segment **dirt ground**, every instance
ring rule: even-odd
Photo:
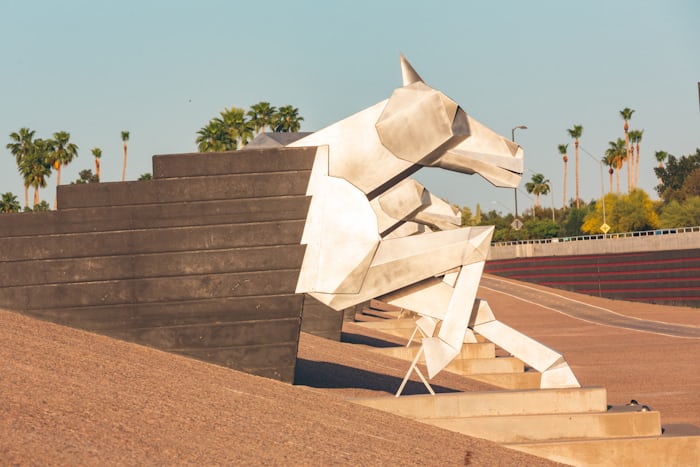
[[[303,382],[317,387],[285,384],[97,335],[36,320],[14,313],[0,311],[0,465],[459,465],[555,465],[547,461],[503,448],[493,443],[457,434],[350,403],[333,386],[354,386],[353,393],[381,393],[382,387],[393,388],[398,370],[387,372],[382,362],[373,363],[373,354],[356,347],[348,354],[348,345],[304,335],[301,340]],[[328,362],[330,355],[343,356],[348,364]],[[454,390],[462,388],[448,377],[442,384],[454,383]],[[356,380],[342,382],[348,375]]]
[[[547,461],[503,448],[493,443],[468,437],[349,403],[346,398],[393,394],[406,370],[406,363],[367,351],[366,345],[387,345],[400,340],[346,322],[341,343],[301,334],[296,382],[294,386],[30,318],[15,313],[0,311],[0,465],[41,465],[232,465],[555,465]],[[662,423],[700,423],[700,339],[677,338],[590,324],[482,287],[480,296],[487,299],[499,319],[563,353],[583,386],[606,386],[610,404],[627,403],[631,398],[661,411]],[[578,296],[574,297],[636,317],[700,326],[700,310],[643,305]],[[487,390],[490,386],[443,371],[432,382],[437,391]],[[412,380],[406,388],[406,394],[426,392],[420,383]]]

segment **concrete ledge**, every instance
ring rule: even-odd
[[[471,436],[483,438],[500,443],[510,443],[532,441],[572,439],[629,437],[638,436],[661,436],[660,414],[654,410],[645,412],[599,413],[575,413],[477,417],[461,418],[453,417],[441,419],[427,419],[423,421],[432,425]]]
[[[495,345],[492,343],[476,343],[474,344],[463,344],[460,353],[456,358],[459,359],[484,359],[495,358]],[[420,346],[416,345],[409,347],[395,347],[371,348],[372,351],[383,355],[408,361],[412,361],[420,350]]]
[[[153,157],[153,175],[154,179],[189,177],[235,173],[245,174],[278,171],[311,170],[317,149],[317,147],[296,147],[290,148],[242,149],[237,151],[205,153],[190,153],[166,155],[157,155]]]
[[[538,414],[567,413],[605,412],[607,408],[607,393],[605,388],[591,387],[587,388],[545,389],[532,390],[455,393],[433,395],[413,395],[397,397],[365,398],[348,399],[352,402],[410,418],[423,419],[453,417],[469,417]]]
[[[445,368],[446,370],[455,373],[463,375],[480,375],[503,373],[520,373],[524,372],[524,366],[523,362],[516,358],[512,357],[499,357],[495,358],[456,359]]]
[[[659,437],[604,439],[581,441],[564,441],[540,443],[506,444],[506,447],[558,462],[574,466],[607,466],[611,467],[626,466],[697,466],[700,458],[700,436],[681,436],[675,437],[657,436]]]
[[[512,373],[476,374],[468,375],[469,378],[486,383],[490,384],[497,387],[507,389],[536,389],[541,387],[541,373],[533,371],[528,372]]]

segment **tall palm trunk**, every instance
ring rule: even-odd
[[[623,162],[622,159],[619,159],[617,164],[616,173],[617,193],[620,194],[620,173],[622,169]]]
[[[25,184],[24,186],[25,204],[25,208],[28,208],[29,206],[28,202],[29,196],[29,185]]]
[[[34,203],[33,207],[37,207],[35,206],[39,204],[39,186],[35,187],[34,196]]]
[[[580,208],[579,184],[579,141],[577,137],[575,140],[575,178],[576,200],[576,205],[577,209]]]
[[[631,190],[630,183],[631,178],[630,169],[630,159],[629,136],[629,126],[627,120],[625,120],[624,128],[625,136],[625,142],[626,154],[625,158],[627,163],[627,180],[628,194]]]
[[[564,160],[564,169],[563,190],[563,209],[567,208],[566,207],[566,202],[567,184],[567,180],[568,170],[567,165],[568,161],[568,157],[565,156],[563,160]]]
[[[630,145],[629,155],[628,168],[629,172],[628,179],[628,193],[634,188],[634,175],[635,171],[634,166],[635,161],[634,148],[634,144]]]
[[[99,158],[95,158],[96,175],[98,182],[101,180],[100,175],[100,162]]]
[[[123,146],[123,166],[122,177],[122,181],[125,181],[126,172],[127,160],[127,143],[128,142],[124,141]]]
[[[613,173],[614,171],[612,167],[610,167],[609,170],[609,193],[612,193],[613,189]]]
[[[635,188],[638,186],[639,182],[639,173],[640,153],[640,143],[638,142],[636,146],[636,150],[637,154],[636,153],[635,174]]]

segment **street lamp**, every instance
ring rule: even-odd
[[[529,128],[525,125],[519,125],[517,126],[512,128],[511,132],[512,136],[512,142],[515,142],[515,131],[516,129],[520,129],[524,130]],[[517,185],[514,189],[515,205],[515,219],[519,218],[518,217],[518,213],[517,194]]]

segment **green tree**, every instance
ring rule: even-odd
[[[547,195],[550,191],[550,181],[544,177],[544,175],[540,173],[535,173],[532,177],[531,181],[525,184],[525,188],[527,192],[536,196],[535,206],[539,209],[540,203],[540,195]]]
[[[696,169],[700,168],[700,149],[697,149],[695,154],[690,155],[677,158],[672,155],[668,155],[665,168],[655,168],[654,170],[657,176],[661,181],[660,185],[656,187],[657,192],[662,199],[666,202],[676,199],[682,201],[684,194],[683,187],[687,177],[691,175]]]
[[[79,178],[70,184],[77,184],[96,183],[100,181],[97,175],[93,173],[91,169],[87,169],[79,171]]]
[[[139,176],[138,181],[143,181],[152,180],[152,174],[150,173],[144,173]]]
[[[96,181],[99,182],[100,180],[101,175],[100,168],[101,170],[100,164],[100,160],[102,156],[102,151],[100,148],[96,147],[91,150],[92,154],[95,159],[95,166],[96,170],[95,173]]]
[[[229,151],[235,149],[235,141],[230,138],[222,120],[218,118],[216,118],[209,121],[207,125],[198,131],[196,141],[199,152],[216,152]]]
[[[471,208],[465,206],[460,209],[461,219],[461,226],[468,226],[475,225],[475,219],[472,218]]]
[[[690,196],[682,202],[675,200],[670,201],[667,205],[663,207],[659,216],[659,227],[664,228],[691,227],[696,226],[700,226],[700,196]]]
[[[632,117],[632,115],[635,111],[627,107],[622,110],[619,113],[621,117],[624,121],[625,145],[625,155],[624,159],[627,161],[628,193],[631,189],[630,157],[629,136],[629,121]]]
[[[265,132],[265,128],[272,125],[277,109],[268,102],[261,101],[259,103],[252,105],[250,109],[247,113],[248,117],[250,117],[250,122],[256,134],[263,133]]]
[[[244,109],[233,107],[225,109],[220,114],[222,123],[231,140],[236,142],[234,149],[239,149],[246,145],[253,136],[253,128],[249,121],[246,120],[246,114]]]
[[[127,160],[127,143],[129,140],[130,136],[130,132],[122,130],[121,133],[121,137],[123,144],[123,162],[122,181],[125,181],[126,174]]]
[[[11,192],[5,192],[0,197],[0,213],[12,213],[21,211],[21,206],[16,196]]]
[[[537,219],[533,217],[525,222],[523,228],[526,231],[529,238],[540,239],[551,238],[558,237],[560,230],[560,226],[549,218]]]
[[[21,173],[22,173],[21,167],[23,159],[29,155],[34,149],[34,144],[33,140],[35,131],[25,127],[23,127],[17,132],[10,133],[11,142],[6,145],[7,148],[15,158],[16,164]],[[29,204],[28,198],[29,184],[25,183],[24,185],[25,203],[25,207],[28,208]]]
[[[562,205],[564,209],[566,206],[567,181],[568,173],[568,157],[567,152],[568,148],[568,144],[559,144],[558,147],[559,154],[561,154],[564,165],[563,186],[563,203]]]
[[[64,131],[54,132],[53,139],[48,141],[48,155],[50,163],[57,172],[56,184],[57,188],[60,184],[61,178],[61,171],[62,167],[68,165],[74,158],[78,157],[78,146],[70,141],[70,134]],[[57,198],[54,199],[54,209],[57,209]]]
[[[570,137],[574,139],[575,147],[575,182],[576,198],[575,200],[576,204],[576,208],[580,208],[580,202],[579,179],[579,140],[582,135],[583,129],[582,125],[575,125],[570,129],[566,130]]]
[[[44,200],[41,201],[41,202],[34,205],[33,210],[35,212],[43,212],[50,211],[50,206],[48,202]]]
[[[305,119],[299,115],[299,110],[291,105],[287,105],[279,108],[273,122],[274,132],[298,132],[301,127],[301,122]]]
[[[562,222],[563,230],[563,235],[568,236],[577,236],[583,234],[582,228],[585,217],[591,209],[585,206],[577,209],[574,205],[571,209],[567,209],[565,217]]]

